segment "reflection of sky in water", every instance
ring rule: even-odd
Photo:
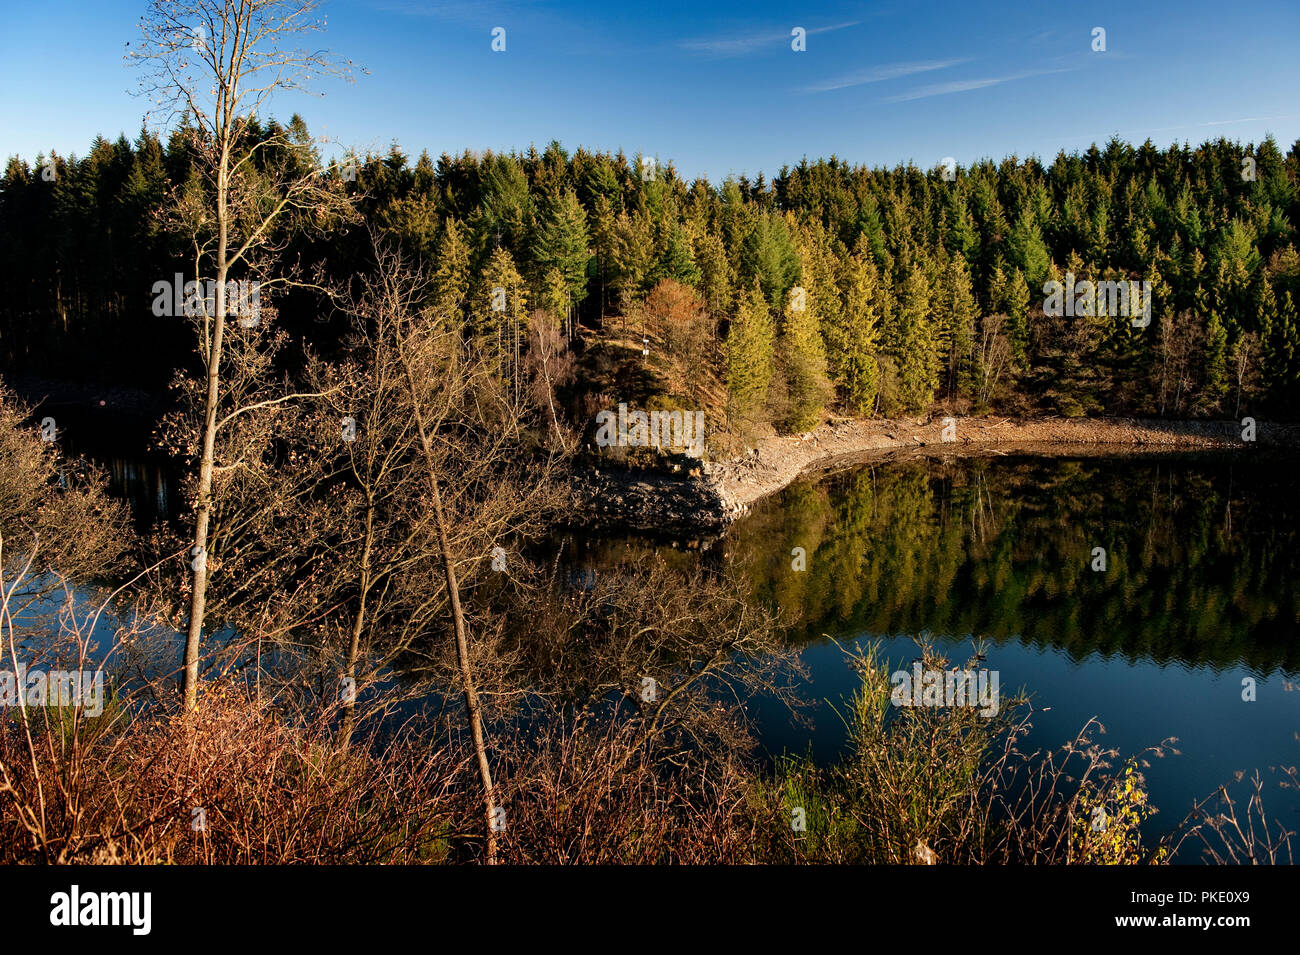
[[[1268,766],[1300,764],[1300,744],[1293,736],[1300,728],[1300,681],[1285,691],[1286,678],[1278,672],[1267,676],[1240,667],[1217,672],[1206,666],[1134,664],[1115,656],[1108,660],[1096,654],[1076,663],[1061,651],[1036,649],[1011,642],[987,647],[987,660],[978,665],[999,671],[1003,700],[1024,686],[1034,703],[1033,728],[1022,749],[1056,748],[1071,738],[1091,716],[1098,716],[1108,732],[1093,739],[1125,756],[1172,735],[1181,754],[1152,761],[1146,773],[1153,804],[1162,811],[1150,822],[1155,831],[1179,823],[1194,799],[1204,798],[1239,771],[1260,770],[1266,784],[1266,806],[1294,829],[1300,822],[1300,795],[1279,789]],[[806,647],[803,657],[812,678],[805,695],[819,702],[812,714],[814,729],[793,725],[786,711],[768,700],[756,701],[747,708],[758,722],[763,746],[770,753],[809,751],[820,761],[830,762],[842,751],[846,736],[844,725],[825,700],[845,711],[844,703],[857,688],[857,679],[840,648],[824,640]],[[918,648],[909,636],[881,641],[892,670],[910,667]],[[938,643],[953,665],[966,661],[971,643],[955,641]],[[1256,702],[1242,702],[1242,678],[1256,678]],[[847,650],[853,643],[840,640]]]
[[[121,610],[106,600],[110,592],[75,586],[71,590],[71,600],[62,583],[46,578],[32,578],[19,589],[14,605],[23,607],[14,616],[15,647],[19,664],[44,670],[59,667],[102,668],[109,686],[119,689],[134,687],[141,676],[171,676],[179,663],[183,636],[169,626],[137,624],[134,610]],[[13,669],[7,627],[0,669]],[[84,657],[79,665],[78,635],[89,637],[84,646]],[[225,629],[211,638],[213,645],[233,635]],[[44,590],[40,599],[28,600],[23,594],[34,595]],[[58,648],[53,648],[50,634],[58,634]],[[129,647],[118,642],[124,634],[130,638]]]

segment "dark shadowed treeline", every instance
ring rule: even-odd
[[[1271,138],[1253,146],[1221,140],[1196,147],[1133,146],[1114,139],[1080,154],[1059,154],[1049,165],[1013,157],[954,170],[869,169],[832,158],[784,169],[773,179],[685,182],[670,163],[550,146],[540,152],[408,158],[399,151],[341,162],[324,174],[342,178],[368,224],[396,237],[435,274],[434,305],[459,319],[468,336],[496,342],[504,372],[516,380],[530,345],[529,314],[544,308],[585,354],[561,405],[576,419],[611,388],[595,359],[601,348],[654,336],[654,363],[693,370],[693,375],[660,374],[649,387],[685,405],[707,401],[699,381],[715,380],[730,420],[804,429],[828,406],[859,414],[919,411],[932,407],[1066,414],[1135,413],[1172,416],[1264,414],[1293,418],[1300,393],[1300,255],[1295,251],[1300,147],[1283,156]],[[188,358],[185,323],[152,313],[153,283],[183,273],[193,254],[154,212],[167,195],[195,186],[187,129],[164,143],[144,132],[136,142],[95,140],[85,158],[10,159],[0,186],[0,356],[9,372],[163,385]],[[1081,280],[1150,282],[1151,324],[1137,328],[1128,316],[1045,316],[1045,281]],[[284,264],[324,267],[324,276],[338,280],[370,266],[364,227],[342,228],[310,242],[285,219]],[[277,302],[282,319],[326,354],[339,337],[324,302],[301,290]],[[294,116],[288,138],[302,148],[259,155],[265,164],[320,163],[305,124]],[[493,309],[494,288],[506,290],[505,309]],[[253,138],[281,129],[254,126]]]

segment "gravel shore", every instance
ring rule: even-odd
[[[748,511],[754,502],[785,487],[806,472],[899,457],[949,457],[1017,453],[1057,455],[1130,454],[1205,449],[1237,449],[1247,452],[1256,447],[1300,447],[1300,425],[1259,422],[1254,442],[1242,440],[1242,424],[1234,421],[1168,421],[1149,419],[1021,419],[992,417],[873,420],[832,419],[809,433],[765,438],[737,460],[703,462],[696,476],[592,467],[574,473],[574,491],[581,522],[656,530],[720,530]]]

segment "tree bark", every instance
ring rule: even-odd
[[[228,150],[222,145],[217,182],[217,213],[218,229],[216,286],[214,300],[213,333],[206,364],[207,386],[205,400],[203,446],[200,464],[196,519],[191,554],[193,570],[193,583],[185,647],[182,680],[182,705],[185,712],[192,711],[197,705],[198,657],[205,615],[208,568],[206,551],[212,506],[211,493],[214,464],[222,348],[226,307],[227,248],[228,238]],[[196,284],[202,277],[196,274]]]
[[[339,738],[341,747],[347,749],[355,726],[357,664],[360,653],[360,641],[364,626],[371,580],[371,559],[374,536],[374,500],[368,500],[365,523],[365,539],[361,560],[359,587],[359,605],[351,626],[346,662],[346,678],[351,681],[348,685],[351,692],[344,702]]]
[[[476,755],[483,791],[487,864],[492,865],[497,863],[496,810],[493,784],[482,725],[481,706],[475,687],[469,655],[466,628],[459,595],[458,581],[449,545],[446,522],[431,444],[420,405],[419,392],[410,367],[404,359],[403,365],[411,391],[413,412],[424,457],[433,505],[439,546],[452,615],[457,661],[460,672],[467,718]]]

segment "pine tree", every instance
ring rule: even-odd
[[[648,291],[648,281],[654,260],[653,238],[648,217],[643,213],[637,213],[633,217],[621,212],[616,221],[615,228],[616,241],[611,260],[613,271],[612,283],[620,295],[624,313],[632,302]]]
[[[969,386],[969,366],[978,310],[972,290],[970,273],[962,256],[954,256],[944,273],[940,294],[935,311],[940,329],[935,339],[943,362],[943,388],[948,397],[955,398]]]
[[[784,374],[788,398],[788,412],[782,424],[787,431],[802,431],[817,425],[824,409],[829,389],[826,374],[827,363],[825,347],[814,311],[806,295],[788,305],[779,343],[779,353]]]
[[[772,308],[780,309],[789,290],[799,279],[800,265],[797,253],[784,218],[778,215],[762,215],[755,222],[741,249],[741,277],[747,283],[757,281]]]
[[[950,253],[961,258],[968,264],[976,259],[978,251],[978,235],[968,208],[963,187],[957,184],[952,184],[945,191],[944,208],[945,246]]]
[[[841,305],[828,325],[833,330],[835,345],[831,352],[836,382],[847,407],[856,414],[871,414],[875,410],[880,380],[877,358],[881,301],[879,283],[874,263],[858,255],[846,256],[841,264],[838,285]]]
[[[898,369],[898,399],[905,410],[918,412],[928,407],[938,386],[936,353],[934,349],[930,311],[930,290],[922,269],[914,265],[903,285],[899,309],[899,345],[897,353],[892,356]]]
[[[691,244],[680,221],[675,215],[666,219],[658,245],[659,250],[655,267],[652,271],[652,277],[654,281],[664,278],[670,278],[682,283],[694,286],[700,282],[701,274],[695,262]]]
[[[1018,267],[1013,273],[1007,286],[1004,300],[999,309],[1008,316],[1008,326],[1007,331],[1014,359],[1017,364],[1023,366],[1027,356],[1029,337],[1028,314],[1031,293],[1024,274]]]
[[[879,207],[875,197],[868,193],[864,197],[860,206],[855,225],[856,230],[852,240],[856,246],[860,242],[865,243],[865,247],[877,267],[885,267],[887,263],[887,255],[884,237],[884,231],[879,211]]]
[[[521,341],[526,331],[525,321],[528,297],[526,287],[510,253],[503,247],[492,252],[481,273],[479,282],[471,303],[471,340],[476,347],[496,359],[502,380],[509,380],[514,388],[519,384],[518,359]]]
[[[700,271],[700,290],[710,311],[716,315],[721,313],[729,306],[732,293],[732,271],[722,239],[714,233],[704,233],[696,239],[696,258]]]
[[[547,312],[556,323],[556,327],[561,329],[568,313],[569,301],[569,292],[568,285],[562,272],[557,267],[551,267],[543,278],[539,303]]]
[[[460,228],[455,218],[449,218],[445,222],[437,253],[437,264],[432,280],[434,309],[443,320],[451,322],[457,327],[462,324],[465,304],[470,282],[470,250],[460,233]]]
[[[990,271],[983,301],[982,315],[1004,314],[1009,293],[1009,279],[1004,269],[1001,261],[996,261]]]
[[[1008,239],[1008,258],[1012,264],[1023,272],[1027,283],[1037,287],[1041,285],[1046,277],[1050,264],[1050,257],[1040,230],[1030,211],[1026,209],[1020,216]]]
[[[573,189],[566,189],[546,202],[533,249],[533,255],[540,277],[544,279],[552,269],[562,276],[568,299],[563,314],[571,338],[574,330],[573,308],[582,302],[586,295],[587,264],[590,258],[586,214]]]
[[[600,317],[603,326],[607,304],[607,283],[616,244],[615,219],[610,200],[605,194],[598,194],[595,199],[592,220],[592,238],[596,263]]]
[[[1210,312],[1206,319],[1201,368],[1202,379],[1199,400],[1202,411],[1214,412],[1219,409],[1230,388],[1230,378],[1228,364],[1228,344],[1227,333],[1216,313]]]
[[[534,205],[526,175],[517,158],[512,155],[490,154],[483,162],[481,172],[482,180],[480,204],[471,216],[469,222],[479,260],[490,254],[491,250],[504,246],[518,261],[526,251],[527,240],[532,229],[535,216]]]
[[[728,415],[732,422],[744,428],[760,421],[765,408],[768,389],[772,379],[775,331],[766,298],[758,286],[741,294],[727,339],[727,385],[729,401]]]
[[[1261,367],[1263,382],[1270,405],[1275,408],[1294,408],[1300,396],[1300,331],[1289,291],[1284,294],[1280,307],[1271,285],[1261,278],[1258,282],[1254,300],[1259,322],[1262,348]]]

